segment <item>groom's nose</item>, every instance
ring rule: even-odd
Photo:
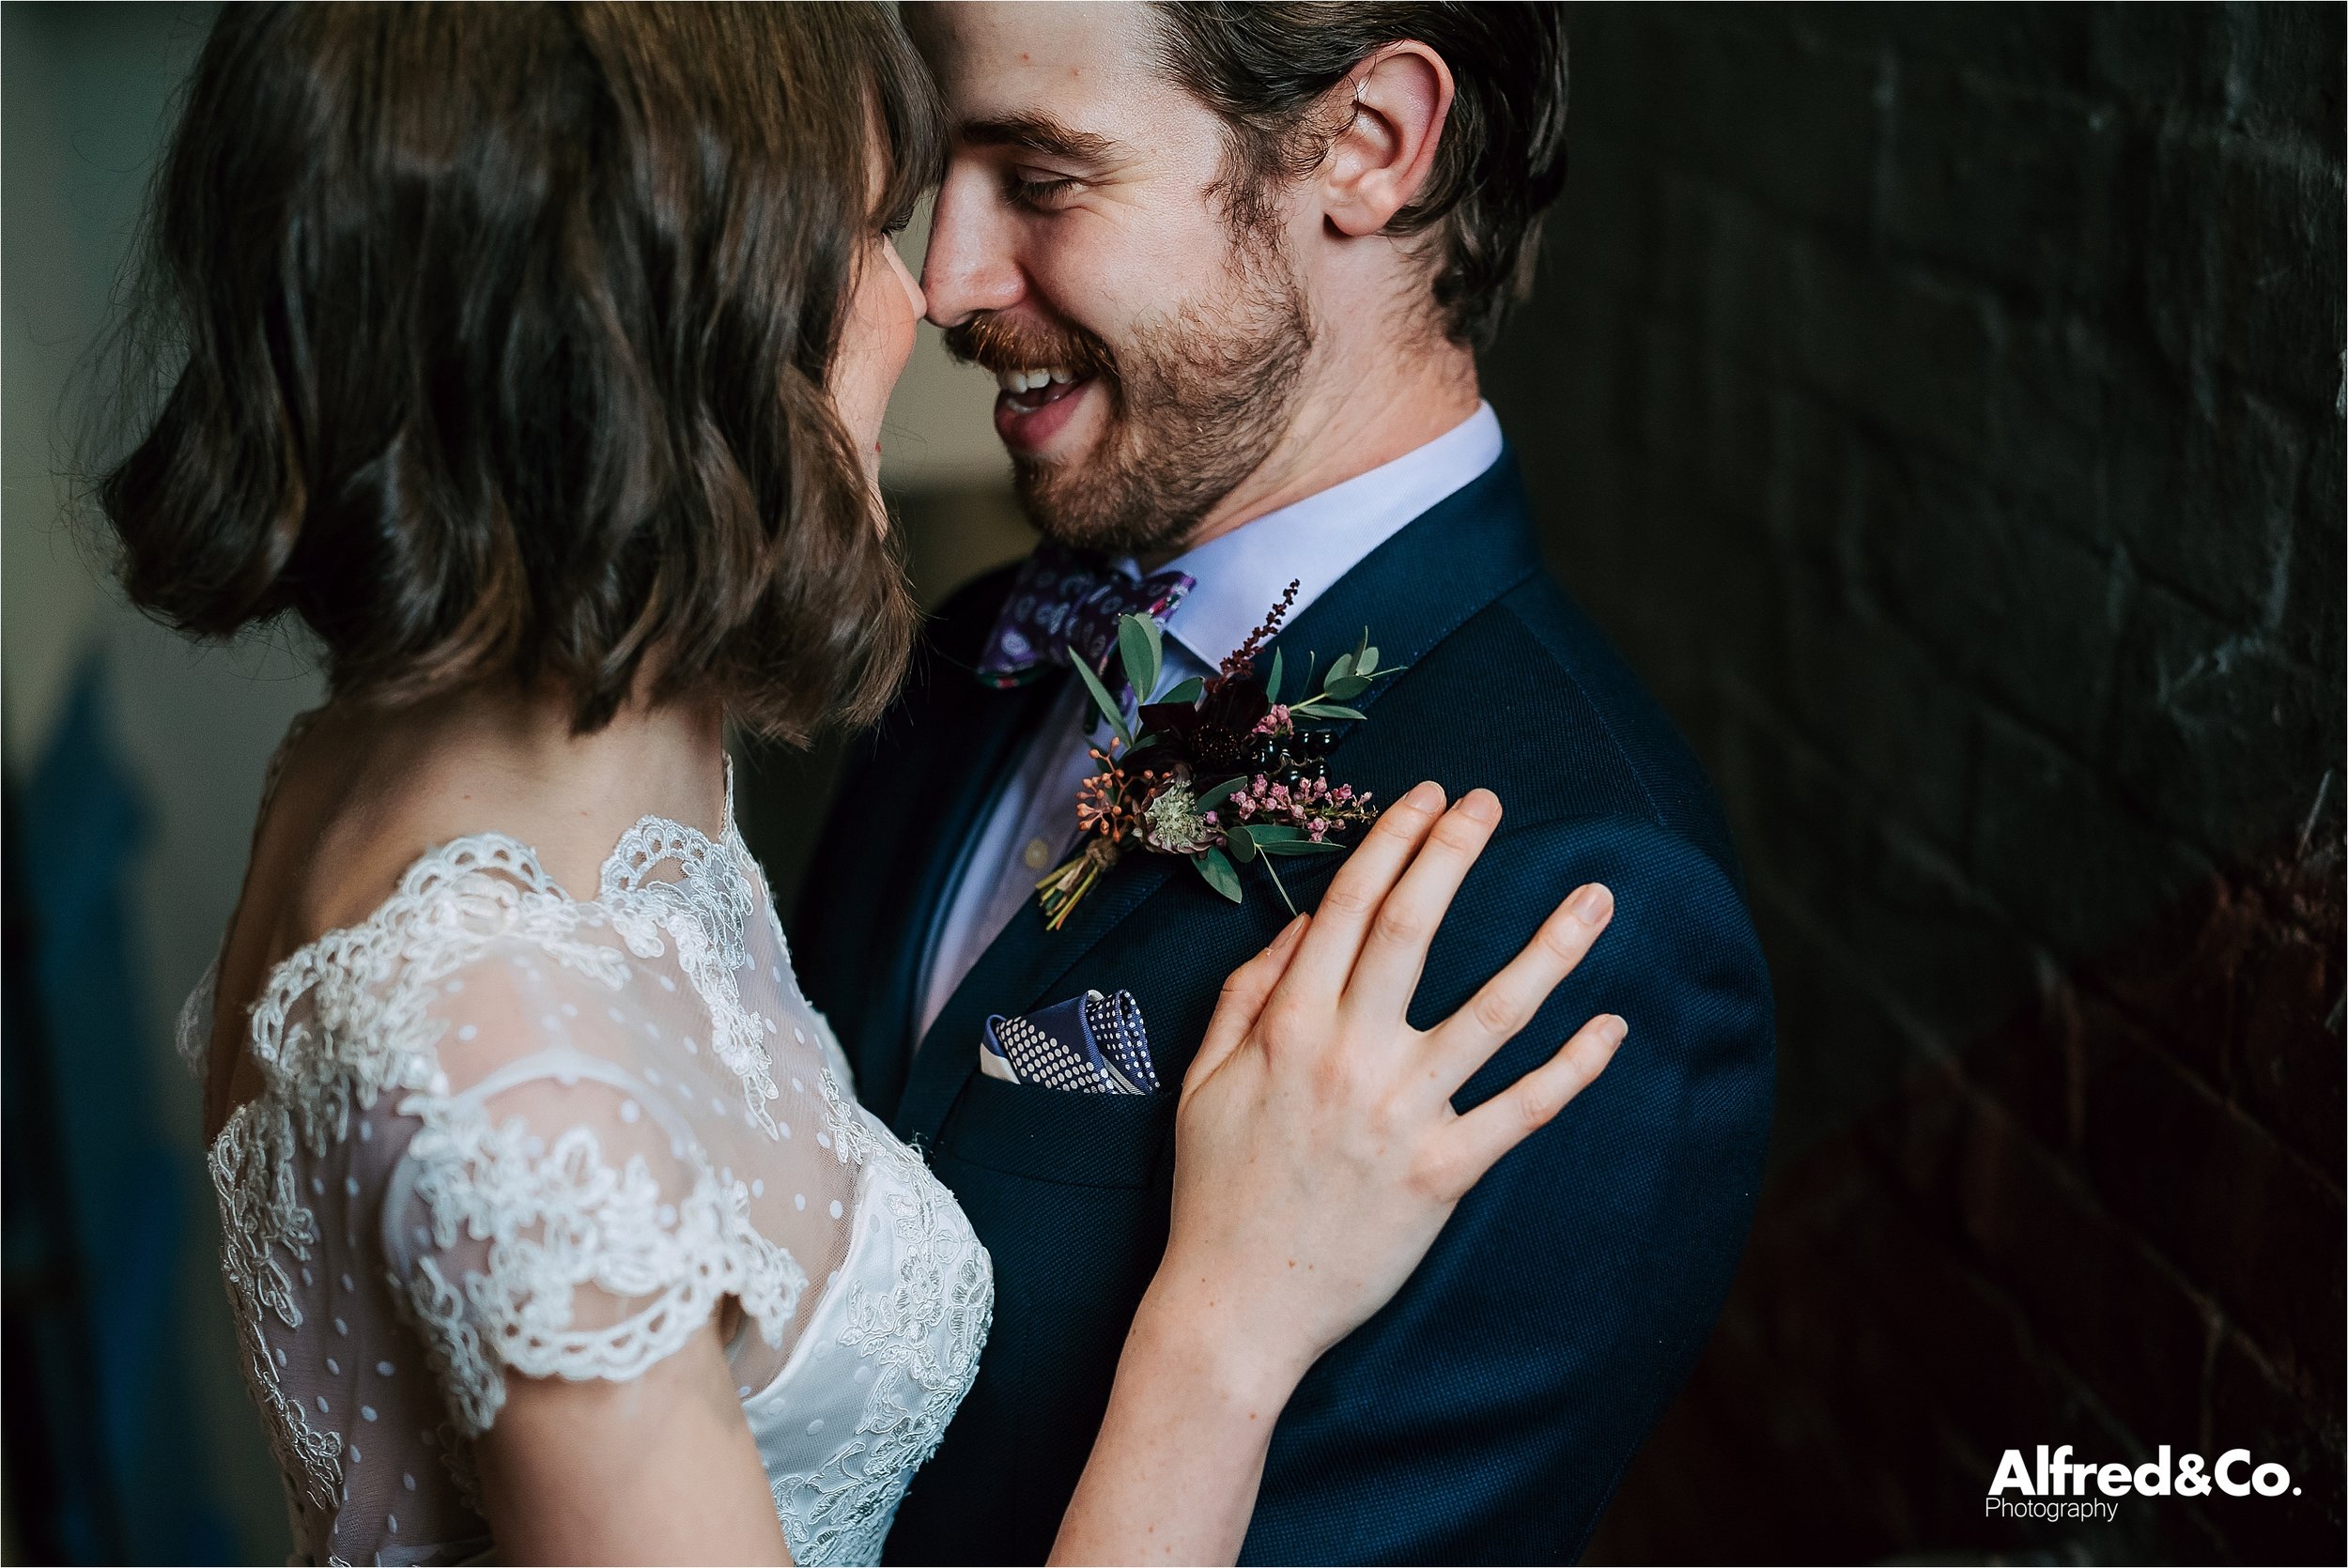
[[[928,319],[941,328],[958,325],[979,312],[1003,310],[1022,300],[1026,285],[1014,252],[1014,230],[996,192],[997,182],[983,168],[951,165],[935,199],[920,283],[928,301]]]

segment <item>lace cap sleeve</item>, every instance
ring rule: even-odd
[[[693,1014],[677,1009],[674,985],[661,988],[630,964],[578,965],[520,947],[471,965],[434,989],[431,1006],[440,1026],[440,1072],[391,1109],[419,1123],[390,1177],[381,1224],[394,1291],[425,1340],[459,1429],[472,1437],[490,1427],[505,1397],[504,1375],[626,1380],[682,1346],[726,1296],[736,1297],[767,1346],[779,1346],[808,1282],[800,1263],[751,1222],[749,1187],[723,1161],[727,1145],[711,1121],[728,1106],[719,1078],[694,1070]]]

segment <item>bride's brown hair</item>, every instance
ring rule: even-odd
[[[548,684],[573,698],[579,728],[598,728],[641,685],[653,701],[712,697],[758,733],[802,740],[827,718],[870,719],[903,672],[916,611],[826,383],[870,234],[903,218],[942,159],[934,91],[888,8],[864,5],[229,5],[207,41],[152,201],[145,331],[165,359],[150,424],[96,485],[132,601],[185,632],[221,638],[291,609],[321,639],[336,692],[398,703],[487,677]],[[876,190],[870,143],[876,127],[888,151]]]

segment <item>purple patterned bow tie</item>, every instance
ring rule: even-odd
[[[1089,556],[1047,542],[1040,546],[1024,564],[996,620],[976,668],[979,678],[1003,689],[1024,684],[1049,666],[1067,666],[1072,650],[1101,674],[1118,643],[1118,622],[1123,614],[1145,614],[1163,624],[1196,581],[1186,574],[1167,570],[1135,581]]]

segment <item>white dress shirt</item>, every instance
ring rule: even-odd
[[[1291,621],[1390,536],[1491,468],[1504,447],[1499,423],[1490,404],[1480,403],[1475,412],[1454,429],[1394,460],[1219,536],[1167,563],[1197,581],[1166,623],[1164,684],[1212,672],[1259,626],[1292,579],[1300,585],[1287,620]],[[1035,883],[1074,849],[1076,787],[1094,768],[1088,746],[1104,743],[1107,732],[1082,684],[1071,679],[997,795],[953,887],[926,966],[917,1039],[927,1031],[958,985],[1025,902],[1037,897]]]

